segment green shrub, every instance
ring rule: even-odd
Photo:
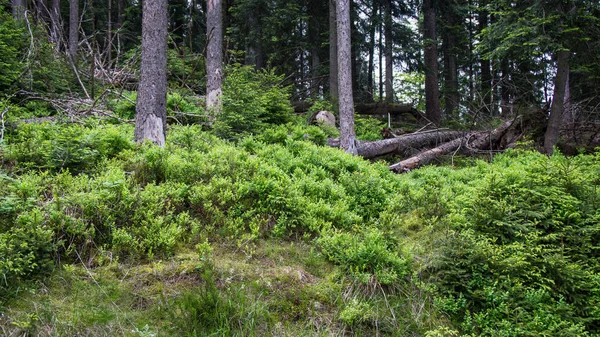
[[[289,121],[294,108],[290,106],[288,88],[284,88],[279,85],[282,81],[282,77],[275,75],[273,71],[256,71],[252,68],[247,66],[237,66],[229,69],[223,84],[223,111],[216,117],[215,130],[219,136],[228,139],[238,139],[250,134],[259,133],[271,124],[283,124]]]
[[[62,125],[47,123],[39,124],[20,124],[14,132],[8,138],[6,149],[5,159],[12,162],[18,167],[34,169],[48,169],[53,171],[68,170],[74,173],[79,173],[93,168],[102,160],[114,157],[122,151],[133,148],[133,143],[131,139],[131,129],[127,126],[100,125],[92,128],[88,128],[77,125]]]
[[[44,223],[44,215],[38,210],[33,211],[24,213],[18,216],[13,227],[4,232],[0,232],[0,300],[4,299],[12,293],[18,287],[20,282],[41,276],[53,269],[53,254],[55,250],[53,240],[53,233]]]
[[[24,65],[21,61],[23,48],[25,48],[25,32],[23,28],[19,26],[15,20],[11,17],[10,13],[2,12],[0,14],[0,69],[2,69],[2,73],[0,75],[0,92],[7,93],[9,88],[13,87],[15,83],[19,78]]]
[[[377,282],[383,284],[392,284],[401,281],[401,277],[407,276],[410,270],[408,260],[398,255],[398,248],[391,238],[381,231],[374,228],[365,228],[356,233],[342,232],[338,231],[332,232],[326,232],[317,239],[318,244],[329,259],[343,267],[347,272],[360,281],[364,283],[371,283],[373,276]]]
[[[383,139],[382,134],[382,129],[387,125],[382,121],[372,117],[365,117],[355,116],[355,122],[356,136],[358,140],[372,141],[379,140]]]
[[[497,157],[491,165],[480,163],[473,167],[457,170],[426,168],[411,173],[403,183],[397,200],[391,203],[382,221],[384,228],[397,228],[403,234],[419,239],[422,252],[433,259],[422,268],[439,288],[439,294],[448,297],[439,304],[468,335],[498,336],[547,335],[575,336],[598,331],[600,319],[597,308],[600,292],[597,282],[600,269],[597,246],[600,241],[597,210],[598,160],[593,156],[580,156],[568,158],[558,154],[549,158],[534,152],[510,151]]]

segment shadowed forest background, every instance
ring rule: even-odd
[[[594,0],[541,1],[241,0],[174,1],[154,0],[14,0],[0,2],[0,333],[4,336],[430,336],[600,336],[600,110],[600,5]]]

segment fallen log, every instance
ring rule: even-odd
[[[433,130],[430,131],[408,134],[393,138],[377,141],[357,141],[357,147],[358,155],[368,159],[395,153],[405,153],[412,150],[424,147],[429,145],[446,142],[461,136],[465,133],[457,131],[447,131]],[[339,139],[329,139],[327,144],[333,147],[339,147]]]
[[[476,150],[481,150],[487,147],[488,148],[497,142],[519,118],[519,116],[513,120],[508,121],[491,131],[487,132],[481,132],[477,133],[473,132],[468,133],[462,137],[456,139],[429,150],[424,151],[402,161],[389,166],[389,169],[399,173],[406,172],[427,164],[443,155],[457,151],[464,145],[468,152],[473,152]]]
[[[395,172],[400,173],[407,172],[414,169],[426,164],[441,156],[457,150],[472,134],[468,134],[467,136],[461,137],[453,140],[435,148],[422,152],[414,156],[389,166],[389,169]]]

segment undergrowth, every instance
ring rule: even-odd
[[[98,296],[112,299],[98,319],[110,330],[110,322],[121,322],[110,331],[117,332],[125,323],[129,335],[292,335],[295,328],[307,335],[339,334],[409,336],[524,336],[531,335],[574,336],[597,335],[600,321],[599,207],[600,155],[584,155],[568,158],[558,154],[549,158],[530,151],[512,150],[496,157],[492,163],[476,162],[473,166],[457,169],[429,167],[401,176],[390,173],[384,165],[352,157],[339,150],[322,146],[330,134],[316,126],[280,125],[233,145],[195,126],[171,126],[165,148],[132,144],[132,126],[91,123],[84,125],[38,124],[22,125],[6,133],[2,151],[0,218],[0,294],[3,310],[10,312],[12,331],[44,335],[43,328],[56,317],[27,307],[15,296],[48,284],[50,293],[60,293],[60,286],[51,286],[58,275],[77,284],[104,289]],[[135,293],[148,292],[140,306],[133,305],[125,266],[149,265],[171,260],[177,270],[164,277],[164,266],[145,276]],[[164,287],[177,275],[186,286],[172,292]],[[113,304],[127,312],[133,323],[119,321]],[[94,327],[98,322],[64,317],[60,320]],[[195,258],[181,260],[181,254],[196,246]],[[86,333],[84,328],[62,326],[68,333]],[[225,250],[234,252],[235,258],[223,259]],[[278,258],[290,268],[278,267]],[[148,321],[142,312],[156,319]]]

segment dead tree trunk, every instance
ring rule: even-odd
[[[464,145],[467,152],[472,152],[483,149],[497,143],[500,138],[504,135],[517,119],[508,121],[490,132],[486,132],[480,133],[470,132],[459,138],[453,140],[435,148],[422,152],[414,156],[395,164],[389,166],[390,170],[400,173],[409,171],[429,163],[443,155],[459,150]]]
[[[378,141],[357,141],[357,151],[359,155],[367,159],[387,155],[394,153],[406,153],[412,150],[417,149],[434,144],[441,143],[454,139],[463,135],[463,132],[455,131],[439,131],[436,130],[432,131],[409,134],[394,138]],[[328,144],[333,147],[339,147],[340,144],[339,139],[329,139]]]
[[[449,142],[445,143],[440,146],[420,153],[415,156],[411,157],[400,162],[389,166],[389,169],[395,172],[400,173],[407,172],[411,170],[427,164],[441,156],[457,150],[466,140],[466,139],[473,134],[467,134],[466,136],[455,139]]]

